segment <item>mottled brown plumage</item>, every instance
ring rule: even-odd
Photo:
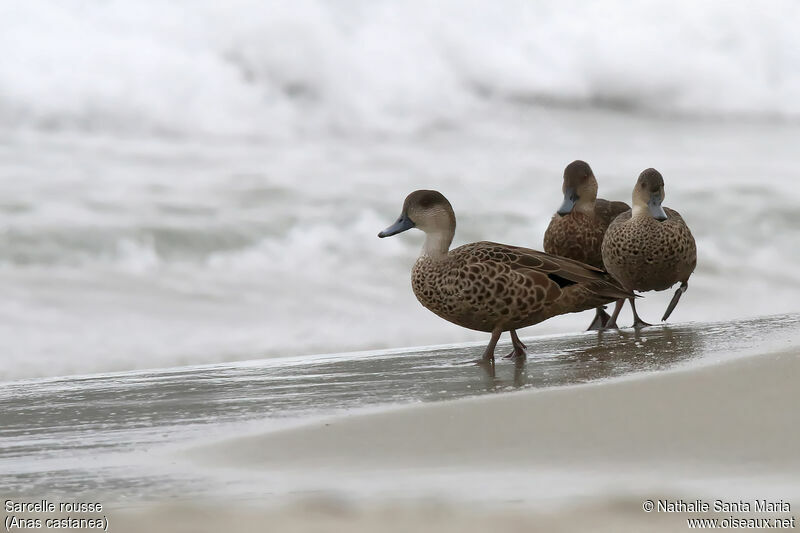
[[[589,164],[578,160],[568,165],[564,170],[562,190],[564,194],[564,202],[552,219],[544,235],[544,252],[576,260],[600,268],[604,268],[601,247],[606,230],[615,217],[630,208],[623,202],[605,200],[597,197],[598,184]],[[609,316],[599,308],[590,329],[599,329]]]
[[[412,288],[421,304],[442,318],[466,328],[492,333],[492,339],[484,355],[486,360],[493,360],[494,347],[502,331],[510,331],[535,324],[556,315],[584,310],[632,295],[602,270],[568,259],[524,248],[490,242],[477,242],[449,250],[455,230],[455,217],[448,201],[437,191],[416,191],[408,196],[398,221],[378,235],[385,237],[416,227],[426,232],[426,240],[420,256],[412,269]],[[524,347],[514,338],[515,355],[523,353]]]
[[[412,269],[412,286],[415,294],[422,305],[446,320],[470,329],[490,332],[500,325],[503,331],[526,327],[560,314],[583,311],[628,295],[602,271],[575,261],[524,248],[483,241],[462,246],[452,250],[443,257],[437,258],[422,254]]]
[[[603,253],[609,272],[628,289],[642,292],[667,290],[676,283],[687,281],[696,267],[696,244],[688,227],[679,213],[669,208],[663,208],[668,218],[662,222],[648,215],[633,218],[630,210],[618,216],[610,226],[603,247]]]
[[[665,290],[677,283],[681,285],[662,319],[666,320],[682,294],[688,286],[688,280],[696,266],[696,245],[692,233],[679,213],[669,208],[660,208],[664,195],[663,177],[656,170],[648,169],[641,173],[633,192],[633,209],[619,215],[609,226],[602,245],[603,260],[606,268],[626,289],[640,291]]]
[[[601,246],[607,227],[617,215],[629,209],[626,203],[620,202],[610,202],[598,198],[595,203],[598,212],[591,215],[578,212],[573,212],[566,215],[554,215],[544,235],[544,250],[548,253],[577,260],[599,268],[603,267]]]

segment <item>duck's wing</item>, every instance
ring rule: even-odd
[[[665,212],[667,215],[669,220],[675,221],[675,222],[688,227],[688,226],[680,214],[680,213],[670,208],[664,207]]]
[[[530,249],[490,242],[475,243],[480,246],[481,251],[488,255],[487,259],[505,263],[510,266],[512,270],[537,272],[544,274],[561,288],[576,284],[580,284],[588,290],[598,295],[610,298],[627,298],[636,297],[633,293],[623,288],[614,278],[604,271],[595,267],[570,259],[561,257]]]

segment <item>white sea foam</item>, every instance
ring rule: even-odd
[[[543,231],[558,202],[563,165],[576,158],[588,160],[599,177],[601,197],[627,200],[640,170],[653,165],[666,176],[668,206],[678,209],[690,224],[699,244],[698,268],[673,320],[721,319],[796,310],[800,292],[800,264],[796,142],[800,129],[795,121],[733,120],[730,115],[798,117],[799,62],[794,2],[774,2],[753,12],[730,2],[544,2],[254,2],[130,3],[33,0],[0,5],[0,131],[0,334],[4,354],[0,379],[485,339],[485,335],[453,326],[421,308],[410,291],[409,272],[422,240],[418,231],[379,241],[375,234],[396,217],[406,193],[419,188],[438,188],[453,202],[459,221],[455,244],[487,239],[540,248]],[[580,331],[591,318],[583,314],[554,318],[522,334]],[[647,296],[638,306],[645,319],[659,318],[671,294]],[[725,121],[697,120],[695,116],[727,116]]]
[[[800,6],[791,0],[767,2],[758,6],[724,1],[654,0],[639,2],[520,1],[430,2],[351,1],[335,2],[300,0],[292,2],[241,0],[230,2],[107,2],[33,0],[0,5],[0,47],[6,52],[0,65],[0,124],[10,128],[65,129],[144,134],[280,136],[303,132],[405,131],[439,123],[467,121],[476,107],[501,104],[602,105],[661,114],[775,116],[796,119],[800,114],[800,38],[795,28]]]
[[[262,144],[160,142],[143,146],[125,140],[106,143],[52,136],[5,145],[0,169],[0,280],[4,296],[0,303],[0,332],[6,360],[0,378],[78,373],[299,354],[485,339],[485,335],[453,326],[421,308],[410,291],[409,272],[423,237],[415,231],[381,241],[375,234],[395,218],[408,191],[423,187],[442,189],[455,206],[459,222],[455,244],[487,239],[539,248],[546,223],[560,200],[560,176],[564,163],[579,155],[593,164],[604,197],[627,199],[637,173],[651,164],[663,170],[667,184],[667,205],[680,210],[693,229],[699,248],[698,269],[674,317],[675,321],[721,319],[795,310],[800,295],[798,194],[792,167],[797,126],[662,121],[607,113],[542,110],[528,116],[477,121],[465,129],[398,137],[378,143],[336,137]],[[581,331],[590,318],[581,314],[556,318],[522,332],[528,334]],[[644,317],[656,320],[671,294],[648,295],[638,306]]]

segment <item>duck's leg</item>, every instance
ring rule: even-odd
[[[625,299],[620,299],[616,301],[614,310],[613,310],[612,314],[603,327],[601,331],[615,329],[619,329],[616,322],[619,314],[624,304]]]
[[[595,317],[586,331],[594,331],[603,329],[610,317],[605,311],[605,306],[598,306],[596,309],[596,313]]]
[[[494,364],[494,351],[497,343],[502,333],[502,330],[499,326],[493,330],[491,336],[490,341],[485,350],[481,360],[480,359],[479,363],[489,363]]]
[[[662,318],[662,321],[666,321],[674,309],[677,305],[679,300],[682,295],[688,288],[688,281],[683,281],[677,290],[666,310]]]
[[[527,355],[526,350],[527,346],[520,340],[515,330],[511,329],[510,332],[513,348],[511,352],[503,357],[509,359],[524,359]]]
[[[644,321],[639,317],[635,307],[635,303],[634,298],[629,298],[630,303],[633,311],[634,320],[633,327],[637,329],[644,327],[652,326],[653,325]]]

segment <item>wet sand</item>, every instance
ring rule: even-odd
[[[557,509],[552,512],[523,510],[512,508],[485,510],[478,508],[437,503],[405,504],[383,504],[359,507],[336,502],[305,501],[277,509],[257,511],[250,508],[242,508],[232,511],[215,512],[213,505],[201,507],[164,507],[144,512],[119,514],[114,525],[117,531],[128,533],[156,532],[197,533],[224,531],[240,533],[259,533],[277,531],[292,533],[483,533],[490,532],[513,533],[560,532],[640,533],[644,531],[671,532],[688,530],[685,520],[675,516],[648,514],[641,511],[641,501],[621,499],[609,501],[594,501]]]
[[[257,436],[239,437],[189,451],[198,468],[227,468],[270,479],[278,470],[306,481],[305,490],[288,490],[279,499],[205,499],[109,510],[114,531],[125,532],[285,531],[290,532],[539,532],[597,531],[601,532],[688,531],[687,520],[696,518],[785,520],[796,525],[799,503],[800,437],[795,410],[799,400],[800,350],[794,347],[777,353],[747,356],[726,362],[585,385],[456,400],[337,418]],[[786,512],[643,512],[645,500],[751,502],[763,498],[790,503]],[[521,493],[482,501],[481,491],[507,479]],[[359,498],[343,495],[354,478],[360,478],[376,492],[371,497]],[[412,490],[402,491],[396,487],[413,478]],[[472,498],[461,498],[463,490],[474,491]],[[396,485],[389,497],[384,489]]]
[[[665,475],[699,473],[759,474],[800,472],[800,430],[796,409],[800,402],[800,349],[755,356],[716,365],[636,376],[617,381],[515,393],[413,406],[316,422],[303,427],[230,440],[203,450],[198,456],[212,464],[267,469],[341,469],[343,475],[367,468],[419,469],[422,477],[428,469],[465,468],[593,468],[602,465],[617,471],[662,468]]]
[[[258,509],[226,502],[212,501],[195,504],[160,505],[145,509],[109,510],[109,530],[121,533],[209,533],[223,531],[239,533],[260,533],[277,531],[289,533],[410,533],[484,533],[488,531],[511,533],[594,531],[613,533],[652,531],[659,532],[687,531],[686,520],[681,517],[641,512],[641,501],[630,499],[585,502],[551,511],[526,510],[512,507],[485,509],[439,502],[397,503],[384,503],[373,505],[356,505],[338,500],[308,499],[281,506]],[[23,516],[44,521],[57,515],[27,514]],[[71,531],[99,531],[91,528],[72,528]],[[719,513],[702,515],[720,517]]]
[[[494,376],[466,362],[483,348],[473,345],[327,356],[8,383],[0,396],[0,456],[3,496],[29,502],[48,496],[58,501],[102,501],[114,531],[346,531],[686,531],[686,519],[702,514],[645,513],[641,506],[646,499],[749,501],[765,499],[789,501],[792,512],[769,515],[786,518],[800,514],[800,432],[795,411],[800,399],[800,315],[786,315],[733,322],[678,325],[604,335],[590,334],[534,338],[526,365],[499,360]],[[764,514],[727,512],[716,516],[753,518]]]
[[[336,488],[360,476],[378,492],[413,478],[406,496],[425,494],[466,495],[467,504],[444,504],[440,511],[426,514],[431,504],[414,507],[383,503],[334,513],[323,531],[344,527],[352,531],[482,531],[488,527],[496,531],[682,531],[688,529],[686,518],[706,516],[752,518],[758,517],[789,518],[800,513],[645,513],[641,508],[644,500],[675,499],[737,502],[768,498],[800,506],[800,428],[795,407],[800,403],[800,348],[793,346],[777,353],[752,355],[717,364],[633,376],[620,380],[420,405],[314,423],[268,434],[234,439],[195,452],[198,462],[261,470],[267,475],[314,472],[315,486],[336,494]],[[289,509],[260,515],[306,532],[314,529],[320,515]],[[481,508],[482,491],[493,492],[491,484],[502,485],[504,477],[520,492],[487,509]]]

